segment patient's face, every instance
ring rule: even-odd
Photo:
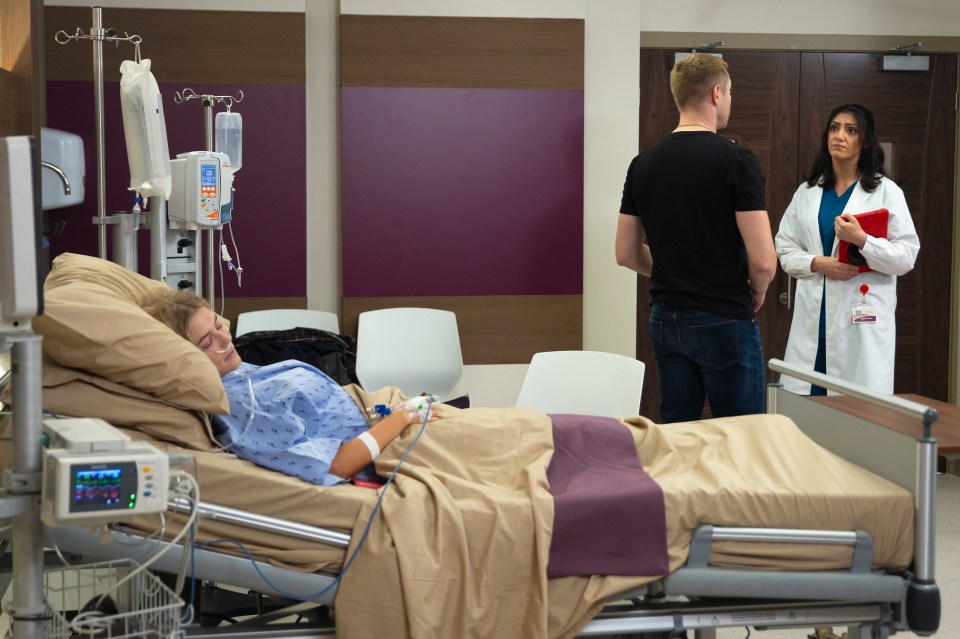
[[[241,363],[241,359],[233,345],[229,331],[212,310],[207,308],[200,308],[193,312],[188,323],[187,330],[189,339],[213,362],[221,376],[237,368]]]

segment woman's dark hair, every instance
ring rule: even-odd
[[[884,153],[876,137],[872,112],[864,106],[857,104],[844,104],[833,109],[828,118],[822,134],[821,147],[814,160],[809,176],[806,180],[808,186],[820,185],[823,189],[834,189],[836,182],[832,160],[828,150],[829,129],[835,117],[841,113],[849,113],[856,119],[860,134],[861,147],[857,167],[860,174],[860,185],[870,193],[879,185],[881,175],[885,175],[883,170],[884,160]]]

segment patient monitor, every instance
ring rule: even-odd
[[[169,472],[168,458],[165,454],[147,443],[134,441],[100,418],[44,419],[43,430],[48,440],[43,457],[43,475],[41,505],[41,519],[48,525],[88,524],[127,519],[140,514],[164,511],[167,507]]]

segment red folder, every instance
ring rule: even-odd
[[[877,210],[854,215],[863,230],[872,237],[887,238],[889,213],[887,209],[879,209]],[[858,247],[842,240],[838,244],[838,258],[840,262],[858,266],[861,273],[872,270],[867,264]]]

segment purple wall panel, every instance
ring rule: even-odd
[[[553,295],[582,293],[583,218],[583,91],[575,90],[398,88],[344,87],[342,91],[342,182],[343,293],[346,297],[436,295]]]
[[[244,101],[233,108],[243,116],[243,166],[235,178],[236,200],[232,225],[243,269],[242,288],[238,288],[234,274],[224,271],[227,297],[306,296],[306,251],[305,90],[303,86],[261,85],[252,86],[208,85],[192,87],[198,92],[220,95],[235,95],[239,87],[244,90]],[[96,227],[89,221],[97,214],[97,185],[93,85],[89,82],[51,81],[46,84],[48,126],[80,135],[84,140],[86,159],[86,197],[82,205],[49,211],[50,223],[66,222],[64,234],[50,238],[52,257],[64,252],[98,255]],[[120,107],[119,82],[109,82],[104,86],[105,122],[106,213],[131,208],[134,195],[128,191],[129,173]],[[176,105],[172,97],[183,85],[161,84],[171,158],[184,151],[204,150],[203,109],[197,100]],[[139,241],[140,271],[149,275],[149,231],[141,231]],[[225,239],[236,262],[237,257],[226,230]]]

